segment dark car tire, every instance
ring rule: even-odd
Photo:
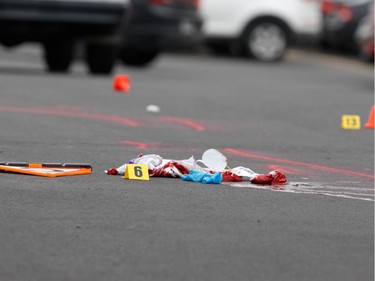
[[[47,67],[50,72],[59,72],[63,73],[68,72],[70,67],[73,60],[75,46],[74,42],[66,41],[62,42],[56,41],[52,41],[50,42],[46,42],[43,44],[44,50],[44,59]]]
[[[253,23],[246,29],[242,37],[243,48],[249,56],[253,57],[258,60],[266,62],[273,62],[281,60],[285,54],[287,49],[289,45],[289,33],[287,28],[280,22],[275,20],[269,19],[265,19]]]
[[[160,52],[156,49],[148,49],[146,50],[142,49],[128,48],[124,47],[121,51],[120,56],[121,61],[125,64],[127,65],[134,66],[140,66],[142,67],[147,66],[156,59]]]
[[[116,45],[106,44],[90,43],[86,43],[86,60],[88,68],[91,74],[110,74],[114,67],[117,59],[118,53],[118,48]]]

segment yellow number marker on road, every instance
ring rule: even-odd
[[[361,128],[361,123],[360,116],[356,115],[343,115],[342,118],[342,127],[343,129],[347,129],[356,130]]]
[[[148,165],[146,164],[128,164],[126,167],[125,174],[123,178],[127,179],[144,180],[149,180]]]

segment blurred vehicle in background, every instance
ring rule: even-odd
[[[126,26],[131,5],[130,0],[0,0],[0,44],[10,48],[26,42],[36,42],[42,44],[44,51],[44,57],[48,70],[54,72],[68,72],[74,57],[76,42],[83,41],[85,46],[86,60],[90,72],[94,74],[103,74],[110,73],[118,57],[118,53],[124,30]]]
[[[358,46],[354,36],[359,24],[368,13],[370,4],[373,3],[373,0],[323,0],[321,4],[321,9],[323,16],[322,46],[326,49],[332,49],[337,51],[355,53],[358,51]]]
[[[369,10],[367,16],[360,22],[358,27],[355,33],[355,39],[357,43],[359,51],[360,57],[369,62],[374,62],[374,3],[369,4]]]
[[[201,43],[202,36],[201,31],[202,20],[198,10],[199,0],[132,0],[133,8],[130,23],[126,30],[120,55],[122,62],[128,65],[139,66],[146,66],[156,59],[159,54],[166,50],[173,49],[188,48],[193,47]]]
[[[243,53],[262,61],[276,61],[281,59],[290,45],[297,42],[306,42],[314,44],[318,42],[322,26],[322,19],[319,7],[319,2],[315,0],[236,0],[229,1],[222,0],[201,0],[201,10],[204,22],[203,29],[206,43],[209,47],[218,52],[234,52]]]

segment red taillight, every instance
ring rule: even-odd
[[[345,5],[340,3],[335,3],[328,0],[326,0],[321,3],[321,10],[324,15],[335,15],[339,17],[342,21],[347,22],[353,19],[353,13],[352,9]]]
[[[335,8],[334,9],[335,4],[329,1],[323,1],[321,4],[321,10],[324,15],[328,15],[334,12]]]
[[[344,5],[339,5],[338,10],[337,12],[342,21],[347,22],[351,20],[352,20],[353,16],[353,10],[348,7]]]
[[[192,0],[193,4],[193,5],[197,10],[199,7],[200,0]]]

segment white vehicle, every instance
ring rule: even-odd
[[[316,0],[230,0],[201,0],[200,6],[204,22],[203,27],[203,31],[207,44],[216,51],[226,51],[240,48],[245,53],[262,61],[276,61],[281,59],[291,43],[302,38],[314,39],[318,39],[321,33],[322,25],[322,17],[320,9],[320,1]]]

